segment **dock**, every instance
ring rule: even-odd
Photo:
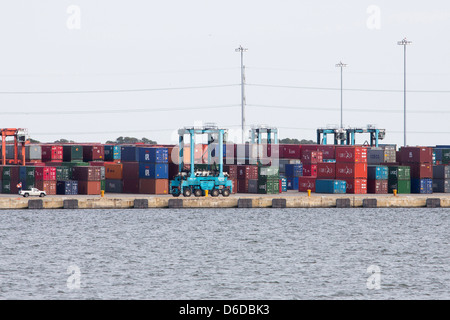
[[[373,194],[313,194],[309,197],[306,193],[292,192],[272,195],[246,194],[234,194],[229,197],[192,197],[186,198],[182,196],[176,198],[170,195],[114,194],[106,194],[102,197],[77,195],[71,196],[48,196],[44,198],[32,197],[26,198],[18,196],[6,195],[0,195],[0,209],[4,210],[23,209],[139,209],[166,208],[170,209],[187,208],[195,209],[208,208],[319,208],[440,208],[450,208],[450,194],[411,194],[399,195],[385,194],[381,195]]]

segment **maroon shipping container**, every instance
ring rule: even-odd
[[[174,180],[175,176],[179,173],[179,166],[178,164],[170,163],[168,164],[169,180]]]
[[[411,178],[418,179],[424,179],[428,178],[432,179],[433,177],[433,164],[431,163],[408,163],[406,164],[410,166],[411,172]]]
[[[336,179],[367,179],[367,163],[336,163]]]
[[[316,177],[317,177],[318,164],[304,164],[303,167],[303,176]]]
[[[318,145],[317,150],[317,151],[322,152],[322,155],[323,159],[327,159],[327,160],[331,159],[335,159],[335,146],[333,145]]]
[[[127,193],[138,194],[139,192],[139,178],[135,179],[131,178],[124,178],[123,181],[123,193]]]
[[[238,170],[236,165],[224,165],[223,167],[223,171],[224,173],[227,172],[230,179],[237,179],[238,177]]]
[[[249,179],[238,179],[237,182],[237,193],[248,193],[249,189],[248,190],[249,184]]]
[[[138,181],[139,179],[139,163],[137,162],[123,162],[123,177],[131,180],[135,180]]]
[[[37,181],[41,180],[42,181],[56,181],[56,168],[54,167],[49,167],[45,166],[47,167],[36,167],[35,170],[35,180]]]
[[[317,151],[303,150],[302,151],[302,157],[301,159],[303,164],[317,164],[322,162],[323,161],[323,157],[322,152]]]
[[[305,144],[301,145],[301,157],[303,157],[303,154],[312,151],[318,151],[318,149],[319,145],[315,144]]]
[[[357,163],[355,162],[362,163],[367,163],[367,148],[365,147],[361,147],[351,146],[345,147],[341,146],[337,146],[335,150],[336,162],[339,163]]]
[[[37,180],[39,181],[35,181],[35,187],[40,190],[43,191],[45,191],[47,195],[56,195],[56,188],[57,184],[56,180],[51,181],[41,180]]]
[[[388,180],[368,180],[367,185],[367,193],[374,194],[388,194]]]
[[[231,179],[232,185],[232,194],[236,194],[237,192],[237,186],[238,180],[236,179]]]
[[[324,179],[335,179],[336,177],[336,163],[320,163],[318,164],[317,165],[317,178]]]
[[[20,171],[19,166],[11,166],[10,169],[10,177],[11,181],[17,181],[18,183],[19,179],[19,173]]]
[[[63,146],[57,145],[41,145],[42,155],[42,162],[55,161],[62,161],[63,159]]]
[[[139,193],[142,194],[152,194],[161,195],[168,194],[169,188],[169,183],[167,179],[139,179]]]
[[[102,145],[84,145],[83,148],[83,161],[86,162],[98,160],[103,161],[104,159],[104,146]]]
[[[237,178],[240,179],[258,179],[258,166],[254,165],[238,165],[237,168]]]
[[[312,192],[315,192],[315,186],[316,178],[310,177],[299,177],[299,192],[307,192],[309,188]]]
[[[280,158],[287,159],[300,159],[301,157],[301,145],[285,144],[280,144],[279,147]]]
[[[91,166],[79,166],[73,168],[73,173],[72,175],[74,180],[81,181],[100,181],[101,179],[101,167]]]
[[[367,192],[367,179],[344,179],[345,182],[346,180],[346,193],[353,194],[366,194]]]
[[[89,195],[97,195],[101,194],[101,182],[99,181],[78,181],[78,194]]]
[[[432,163],[433,161],[433,149],[430,147],[402,147],[400,150],[401,162],[404,163]]]

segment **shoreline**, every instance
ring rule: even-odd
[[[171,195],[119,194],[107,194],[103,197],[99,196],[73,195],[51,195],[44,198],[34,197],[25,198],[20,196],[1,194],[0,199],[0,210],[27,209],[128,209],[137,208],[141,209],[162,208],[337,208],[434,208],[438,207],[450,208],[450,194],[443,193],[427,194],[402,194],[395,196],[391,194],[313,194],[309,198],[307,193],[295,192],[288,192],[280,194],[232,194],[228,198],[218,197],[193,197],[186,198],[182,196],[176,198]]]

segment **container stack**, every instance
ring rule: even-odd
[[[120,163],[112,162],[105,162],[104,166],[105,168],[105,192],[112,193],[122,193],[123,191],[123,171],[122,166],[124,166]]]
[[[40,145],[36,145],[32,144],[34,145],[26,145],[25,150],[25,155],[26,165],[36,166],[35,165],[41,166],[43,165],[42,160],[42,148]]]
[[[433,174],[433,149],[430,147],[402,147],[400,152],[401,161],[402,165],[406,165],[410,166],[411,184],[411,193],[418,193],[429,194],[433,192],[432,182]]]
[[[237,193],[258,193],[258,166],[254,165],[237,165]]]
[[[367,159],[368,165],[381,165],[385,163],[395,163],[396,161],[396,146],[394,145],[383,145],[385,146],[375,147],[369,147],[367,151]]]
[[[35,187],[35,167],[31,166],[20,166],[19,169],[19,180],[22,184],[22,189],[28,189],[28,190],[34,187]]]
[[[35,187],[40,190],[45,191],[47,195],[56,195],[56,187],[57,183],[56,172],[56,167],[48,166],[44,166],[46,167],[35,167]]]
[[[168,149],[156,147],[148,148],[137,148],[137,158],[139,162],[139,193],[144,194],[168,194],[169,190],[168,154]]]
[[[358,146],[347,146],[345,147],[336,147],[336,179],[341,180],[345,180],[346,182],[347,193],[356,194],[367,194],[367,148]]]
[[[237,165],[224,165],[223,168],[223,172],[228,174],[228,179],[231,180],[232,184],[232,194],[237,193],[238,174]]]
[[[442,165],[437,165],[433,167],[433,192],[444,193],[450,193],[450,166],[448,165],[444,165],[440,164]]]
[[[411,181],[410,166],[388,166],[388,192],[393,193],[396,189],[398,194],[407,194],[411,193]]]
[[[317,193],[338,194],[345,194],[347,189],[346,182],[345,180],[317,179],[315,183],[315,192]]]
[[[74,166],[73,169],[72,178],[77,181],[78,187],[78,193],[86,195],[97,195],[101,194],[101,168],[97,166]]]
[[[105,161],[114,162],[120,162],[121,158],[121,146],[117,145],[104,145],[104,159]]]
[[[61,145],[41,145],[42,162],[47,163],[45,164],[51,166],[53,165],[57,165],[63,162],[63,146]]]
[[[9,194],[14,194],[18,193],[18,190],[17,185],[19,182],[19,167],[17,166],[1,166],[2,174],[2,193]]]
[[[387,166],[379,165],[368,165],[368,172],[367,189],[367,193],[374,194],[388,194],[388,183],[389,171]]]
[[[285,164],[284,169],[285,167],[285,172],[284,176],[286,179],[286,186],[287,190],[298,190],[299,186],[299,179],[302,175],[303,170],[303,166],[300,162],[300,164]]]
[[[267,167],[261,166],[258,169],[257,189],[257,193],[262,194],[276,194],[280,193],[280,183],[279,168],[275,167],[265,166]]]

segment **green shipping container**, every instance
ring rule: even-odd
[[[390,166],[388,167],[389,171],[388,179],[393,181],[402,180],[410,180],[411,177],[410,172],[410,167],[408,166]]]
[[[442,164],[450,164],[450,149],[443,149],[442,152]]]
[[[11,182],[10,180],[4,181],[6,180],[2,180],[2,193],[6,194],[10,194],[11,192]]]
[[[106,181],[105,180],[101,180],[101,190],[105,191],[106,185]]]
[[[411,181],[409,180],[396,180],[398,181],[393,180],[389,180],[388,183],[388,191],[389,193],[393,193],[393,190],[396,189],[398,194],[407,194],[411,193]]]
[[[56,167],[56,180],[59,181],[67,181],[72,179],[72,175],[71,172],[72,172],[71,168],[70,168],[66,166],[58,166],[60,167]]]
[[[89,163],[87,162],[63,162],[62,161],[61,166],[65,166],[71,168],[72,168],[76,166],[89,166]]]
[[[83,150],[82,146],[76,145],[66,145],[64,146],[63,147],[63,161],[68,162],[82,162],[83,160]]]
[[[28,190],[35,187],[35,180],[34,178],[30,179],[32,178],[27,178],[25,182],[25,186],[21,186],[24,188],[22,189],[26,189]]]
[[[269,179],[258,179],[258,193],[261,194],[275,194],[279,193],[279,179],[267,178]]]
[[[3,168],[2,177],[2,181],[10,181],[11,179],[11,167],[7,166],[4,166]]]

